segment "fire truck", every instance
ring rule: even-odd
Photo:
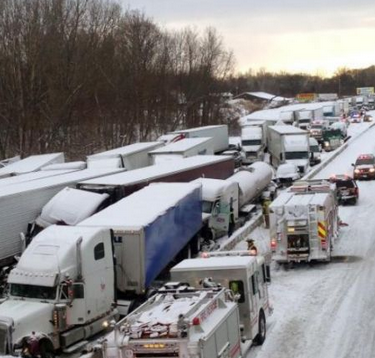
[[[286,192],[282,193],[270,206],[270,226],[271,246],[276,262],[280,263],[320,261],[330,262],[335,240],[338,236],[339,221],[338,210],[338,202],[334,185],[324,180],[310,180],[297,182]]]
[[[234,358],[243,357],[253,343],[262,344],[266,336],[266,319],[272,311],[269,305],[264,264],[264,258],[259,256],[250,256],[248,252],[230,252],[211,253],[202,258],[184,260],[170,271],[172,280],[180,280],[168,283],[146,302],[115,325],[113,330],[101,343],[101,351],[104,358],[182,357],[191,358]],[[198,281],[200,288],[194,288],[189,283]]]

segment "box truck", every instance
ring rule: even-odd
[[[268,149],[269,151],[271,164],[277,168],[279,165],[287,162],[294,163],[302,174],[306,173],[309,167],[309,157],[310,153],[309,142],[309,133],[306,131],[296,127],[288,125],[281,125],[277,126],[270,126],[268,129]]]
[[[87,157],[87,164],[88,168],[101,168],[105,167],[124,168],[127,170],[137,169],[151,165],[150,159],[148,153],[153,150],[163,146],[163,143],[159,142],[139,142],[141,143],[136,143],[91,155]]]
[[[158,164],[167,161],[178,159],[185,158],[197,155],[214,155],[213,145],[214,143],[212,138],[203,138],[186,138],[166,145],[160,148],[150,151],[149,154],[152,164]]]

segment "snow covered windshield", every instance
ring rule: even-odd
[[[289,160],[294,159],[308,159],[309,157],[309,153],[307,152],[286,152],[285,155],[285,159]]]
[[[316,152],[320,152],[319,147],[320,146],[310,146],[310,148],[311,152],[316,153]]]
[[[242,142],[242,146],[248,146],[257,145],[261,145],[261,140],[259,139],[254,139],[252,140],[243,140]]]
[[[10,287],[10,293],[12,296],[26,298],[45,299],[50,300],[54,300],[56,297],[56,287],[49,287],[39,286],[20,284],[11,284]]]

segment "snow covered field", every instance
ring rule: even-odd
[[[360,199],[356,206],[340,206],[340,218],[350,226],[341,228],[340,237],[335,244],[333,261],[328,264],[299,265],[287,271],[282,268],[273,270],[273,282],[269,287],[271,302],[274,307],[274,313],[268,321],[268,336],[263,346],[252,348],[246,357],[250,358],[368,358],[375,357],[375,218],[375,181],[359,181]],[[352,173],[352,164],[360,153],[375,153],[375,127],[371,128],[356,140],[315,177],[326,178],[335,173]],[[361,132],[370,124],[363,123],[350,126],[352,136]],[[264,230],[259,229],[261,237],[266,237]]]

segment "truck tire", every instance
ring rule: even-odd
[[[265,315],[263,310],[260,310],[259,314],[258,327],[258,333],[255,339],[257,345],[262,345],[264,342],[266,338],[266,320]]]
[[[41,358],[55,358],[55,353],[52,344],[47,340],[43,339],[40,343],[40,352]]]

